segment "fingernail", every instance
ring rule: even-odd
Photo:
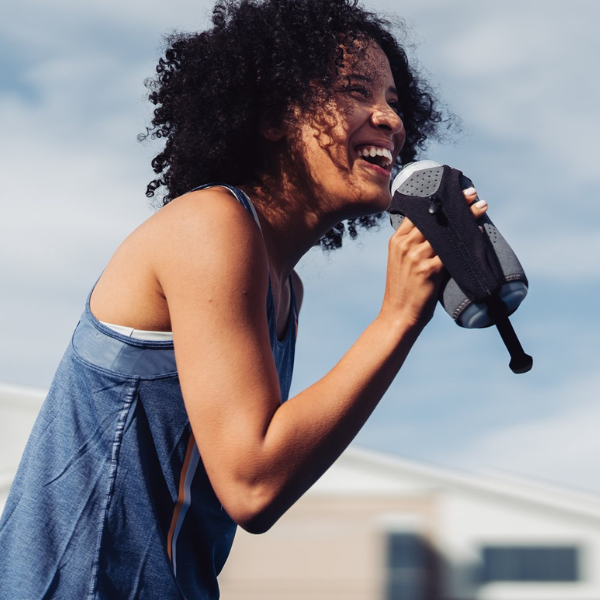
[[[476,195],[476,189],[473,187],[468,187],[463,190],[464,195],[468,196],[475,195]]]
[[[488,206],[488,203],[484,200],[478,200],[474,205],[475,207],[480,208],[484,208]]]

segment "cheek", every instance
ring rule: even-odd
[[[404,127],[404,125],[402,129],[395,137],[395,145],[398,149],[398,152],[400,152],[404,146],[404,145],[406,141],[406,135]]]
[[[307,156],[316,169],[330,172],[333,168],[347,171],[349,159],[349,141],[345,131],[343,128],[336,127],[327,131],[321,131],[318,136],[314,138],[308,149]]]
[[[348,107],[337,106],[321,111],[315,115],[311,123],[304,126],[301,131],[301,141],[303,148],[302,153],[309,165],[317,170],[326,171],[334,166],[347,171],[352,149],[352,132],[357,129],[358,115]]]

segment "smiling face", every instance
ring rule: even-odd
[[[339,211],[340,220],[380,212],[387,209],[391,200],[389,189],[392,166],[405,141],[402,122],[398,113],[399,101],[388,59],[376,43],[357,43],[352,53],[344,52],[344,65],[339,71],[333,95],[304,119],[300,120],[298,129],[299,149],[303,156],[306,171],[321,202],[325,202],[328,211]]]

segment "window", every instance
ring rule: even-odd
[[[413,533],[392,533],[387,536],[387,568],[388,574],[386,600],[427,600],[432,597],[437,581],[435,570],[435,554],[422,537]]]
[[[482,549],[482,563],[480,580],[485,583],[490,582],[574,582],[579,580],[579,548],[572,546],[489,546]]]

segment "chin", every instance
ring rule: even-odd
[[[387,211],[390,207],[392,198],[390,192],[387,188],[383,193],[381,191],[376,197],[371,204],[371,208],[370,213],[373,214]]]
[[[389,194],[383,197],[379,196],[369,201],[363,202],[356,206],[356,210],[347,218],[355,218],[365,216],[378,214],[386,211],[389,209],[391,202],[391,198]]]

